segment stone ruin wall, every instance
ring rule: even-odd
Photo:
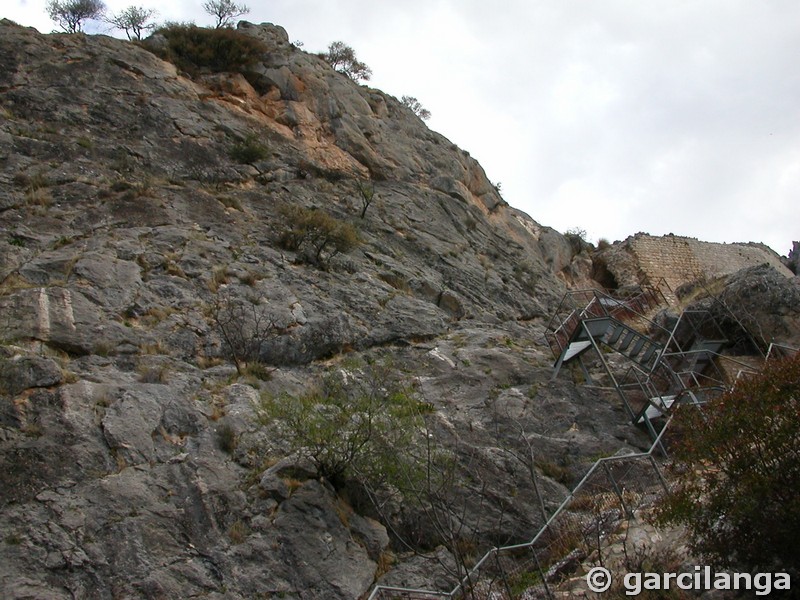
[[[662,277],[673,291],[684,284],[705,278],[709,279],[733,273],[741,269],[766,263],[789,278],[794,274],[781,262],[780,257],[766,246],[753,244],[703,242],[696,239],[672,235],[656,236],[640,233],[627,239],[616,249],[605,257],[607,268],[616,278],[619,285],[656,284]]]

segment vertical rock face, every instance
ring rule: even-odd
[[[185,73],[155,55],[168,41],[157,34],[143,46],[102,36],[42,35],[3,20],[0,24],[0,473],[0,596],[11,598],[358,598],[390,568],[395,582],[420,572],[419,557],[405,556],[401,537],[412,529],[443,572],[438,584],[447,587],[454,563],[421,518],[397,502],[379,516],[353,488],[334,488],[288,446],[277,425],[258,417],[262,397],[295,398],[314,388],[322,374],[359,375],[353,362],[390,361],[428,405],[431,438],[453,453],[459,477],[448,492],[466,519],[458,546],[477,554],[490,545],[529,539],[592,457],[647,445],[646,436],[628,427],[618,403],[564,381],[549,383],[551,358],[541,338],[546,318],[569,284],[589,279],[587,250],[506,205],[475,160],[426,125],[392,96],[352,82],[317,57],[296,49],[279,26],[240,24],[239,32],[264,44],[257,61],[243,70]],[[237,341],[225,327],[238,315],[246,339]]]
[[[92,598],[223,597],[359,598],[387,568],[402,580],[407,558],[397,532],[423,521],[397,506],[380,522],[363,498],[337,490],[298,460],[277,461],[287,453],[276,428],[256,415],[261,396],[300,395],[328,371],[351,373],[354,356],[393,362],[431,406],[430,429],[469,475],[448,491],[462,504],[475,553],[498,541],[532,536],[541,512],[526,467],[508,451],[532,444],[540,461],[560,465],[561,482],[542,475],[540,487],[549,506],[559,503],[567,478],[588,456],[616,450],[623,439],[638,447],[644,440],[624,427],[619,407],[592,399],[569,384],[539,388],[549,374],[540,336],[543,321],[573,275],[573,249],[560,235],[507,206],[475,160],[426,125],[392,96],[351,82],[320,59],[292,47],[281,27],[241,23],[239,31],[264,43],[259,60],[245,70],[186,74],[153,55],[168,41],[157,34],[143,46],[100,36],[39,34],[4,21],[0,28],[0,464],[4,476],[0,494],[0,596]],[[289,215],[326,215],[333,232],[348,227],[359,237],[355,249],[334,256],[326,246],[307,248],[286,241],[303,239]],[[246,357],[266,363],[264,381],[236,373],[221,323],[230,314],[246,314],[258,345]]]

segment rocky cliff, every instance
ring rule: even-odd
[[[163,59],[164,37],[139,45],[102,36],[46,35],[3,21],[0,25],[0,430],[0,591],[7,598],[359,598],[375,581],[448,587],[459,567],[491,545],[528,539],[596,456],[648,446],[648,436],[628,425],[618,401],[564,378],[550,383],[552,357],[542,338],[545,321],[569,285],[588,281],[592,264],[585,249],[507,205],[473,158],[427,126],[395,98],[353,82],[319,58],[293,47],[281,27],[241,23],[238,32],[261,42],[259,56],[247,69],[183,71]],[[363,364],[389,362],[425,402],[427,434],[453,457],[452,481],[446,497],[462,518],[448,533],[423,537],[427,523],[401,504],[382,514],[345,482],[330,482],[292,450],[284,434],[259,411],[264,398],[297,398],[315,387],[323,374],[358,379]]]

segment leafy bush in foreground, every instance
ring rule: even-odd
[[[684,439],[676,454],[674,469],[678,475],[678,488],[660,508],[661,522],[685,524],[691,534],[693,551],[721,566],[763,571],[791,569],[800,564],[800,494],[800,353],[789,359],[770,361],[760,374],[737,382],[735,389],[710,402],[700,411],[685,406],[677,416]]]

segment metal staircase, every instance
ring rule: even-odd
[[[568,292],[564,297],[546,327],[545,339],[557,360],[556,375],[562,364],[580,355],[592,346],[592,338],[602,338],[602,342],[617,350],[626,351],[639,333],[633,328],[625,324],[630,321],[643,320],[650,322],[646,315],[655,308],[667,304],[665,292],[667,285],[662,279],[654,286],[648,286],[638,289],[624,297],[616,297],[597,290],[580,290]],[[634,344],[631,348],[630,354],[635,357],[648,345],[645,340],[641,340],[643,345]]]
[[[644,370],[651,370],[655,365],[661,356],[664,346],[652,340],[647,336],[613,317],[603,317],[580,320],[572,335],[559,355],[555,365],[555,375],[556,377],[562,365],[580,356],[594,347],[602,345],[623,355],[640,366]]]
[[[555,358],[553,378],[557,377],[565,363],[578,362],[587,381],[593,380],[583,359],[592,349],[622,402],[633,424],[645,426],[655,441],[658,432],[651,421],[670,414],[674,405],[682,402],[701,403],[708,395],[725,390],[725,376],[717,369],[716,360],[728,342],[709,311],[685,311],[667,327],[651,320],[652,313],[668,304],[667,298],[674,296],[661,280],[657,285],[640,289],[623,297],[617,297],[595,290],[583,290],[567,293],[548,325],[545,336]],[[617,354],[623,358],[628,370],[621,374],[617,364],[612,365],[608,354]]]

